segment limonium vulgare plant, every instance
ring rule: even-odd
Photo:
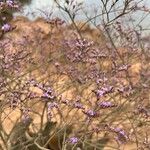
[[[0,38],[2,37],[4,33],[8,32],[14,29],[15,27],[12,26],[7,22],[10,21],[13,17],[12,13],[16,11],[19,11],[20,7],[18,2],[17,1],[9,0],[1,0],[0,3]]]
[[[13,34],[17,28],[12,31],[7,30],[0,42],[0,129],[0,139],[1,149],[16,150],[49,150],[63,150],[80,149],[87,150],[116,149],[120,150],[127,149],[149,149],[150,144],[149,133],[149,121],[150,117],[149,92],[150,80],[149,82],[150,69],[149,48],[142,40],[144,29],[139,28],[140,24],[135,25],[131,18],[134,13],[142,10],[145,14],[149,13],[148,8],[144,7],[141,3],[133,0],[124,0],[123,5],[119,5],[117,1],[107,1],[101,0],[102,11],[97,13],[94,17],[90,17],[86,13],[87,21],[80,26],[75,22],[76,14],[82,9],[82,5],[77,3],[77,1],[66,0],[62,6],[58,0],[56,3],[61,11],[62,10],[68,14],[72,23],[75,28],[70,29],[68,24],[61,19],[52,17],[45,21],[49,27],[51,32],[46,35],[47,39],[41,37],[39,28],[36,32],[36,37],[24,35],[21,39],[17,40],[8,35]],[[94,35],[92,40],[87,37],[82,29],[90,22],[95,26],[93,30],[100,33],[102,30],[106,40],[104,45],[101,41],[96,41]],[[98,25],[94,22],[98,17],[101,21]],[[2,29],[6,29],[9,27],[5,25]],[[44,42],[48,48],[45,47]]]

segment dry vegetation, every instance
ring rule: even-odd
[[[122,27],[112,39],[106,29],[95,27],[91,27],[90,24],[83,22],[72,22],[72,24],[67,24],[62,20],[58,18],[47,20],[39,18],[34,21],[30,21],[25,17],[17,17],[9,22],[13,30],[4,33],[0,41],[1,51],[0,58],[1,62],[0,95],[0,99],[1,113],[0,111],[1,122],[0,126],[1,130],[0,136],[2,141],[1,148],[11,150],[49,150],[66,150],[76,149],[79,150],[111,150],[115,149],[122,150],[149,150],[149,134],[150,109],[149,72],[150,64],[149,57],[149,53],[145,54],[143,49],[136,40],[134,32]],[[117,31],[118,23],[114,22]],[[113,39],[119,42],[113,43]],[[69,139],[73,136],[73,140]]]

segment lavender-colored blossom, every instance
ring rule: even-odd
[[[116,128],[111,126],[108,124],[106,124],[105,126],[105,130],[106,129],[112,132],[116,133],[119,138],[124,138],[122,139],[127,140],[128,138],[128,137],[124,130],[118,127],[116,127]]]
[[[5,24],[0,28],[5,32],[7,32],[11,30],[11,26],[9,24]]]
[[[44,89],[44,85],[42,84],[37,84],[39,83],[35,84],[38,85],[36,86],[42,90]]]
[[[55,102],[51,102],[47,104],[47,111],[48,119],[50,120],[52,117],[52,112],[51,112],[53,108],[58,108],[58,104]]]
[[[12,0],[7,0],[6,2],[8,6],[13,7],[14,1]]]
[[[42,93],[41,98],[53,100],[55,97],[56,99],[56,96],[54,92],[51,87],[47,87],[43,84],[38,83],[34,80],[31,80],[29,81],[25,84],[30,84],[34,86],[35,87],[37,87],[43,91],[43,95]]]
[[[42,90],[46,93],[48,94],[51,99],[54,99],[56,96],[52,88],[50,87],[44,87],[44,85]]]
[[[97,90],[96,93],[97,97],[99,98],[104,96],[105,92],[106,91],[101,90]]]
[[[48,109],[57,108],[58,108],[58,104],[55,102],[49,102],[48,105]]]
[[[96,84],[99,84],[103,82],[103,80],[101,79],[96,79]]]
[[[6,3],[9,8],[14,8],[18,9],[19,7],[19,5],[15,2],[13,1],[15,0],[7,0]]]
[[[84,110],[83,109],[83,113],[87,115],[89,117],[98,117],[100,115],[98,113],[93,110],[90,109],[86,111]]]
[[[116,90],[120,93],[124,95],[122,96],[128,96],[134,92],[133,88],[130,86],[124,86],[120,87]]]
[[[68,142],[72,144],[74,144],[78,143],[79,139],[76,137],[72,137],[68,139]]]
[[[75,102],[73,106],[76,108],[81,109],[85,109],[83,105],[84,104],[82,104],[79,102]]]
[[[51,111],[48,110],[47,114],[48,120],[51,120],[53,116]]]
[[[29,118],[25,118],[25,120],[22,120],[22,121],[25,126],[29,126],[33,120],[32,118],[28,117]]]
[[[89,47],[93,45],[94,44],[93,40],[92,42],[87,41],[86,39],[80,40],[82,39],[76,39],[76,41],[75,46],[80,49],[83,49],[84,47],[84,49]]]
[[[109,93],[112,93],[113,89],[113,87],[111,86],[107,86],[109,87],[101,87],[103,88],[96,90],[98,91],[93,91],[96,95],[98,99],[104,96]]]
[[[147,118],[150,117],[150,112],[148,111],[149,110],[143,107],[139,106],[138,109],[138,113],[145,114],[143,115]]]
[[[44,98],[48,98],[49,100],[50,96],[46,91],[46,93],[42,93],[44,94],[40,97]]]
[[[50,87],[44,89],[48,94],[52,94],[53,92],[52,88]]]
[[[33,79],[29,80],[25,83],[27,84],[30,84],[36,87],[38,86],[37,82]]]
[[[124,71],[128,70],[129,67],[131,67],[131,65],[123,65],[119,67],[118,70],[119,71]]]
[[[117,137],[118,141],[120,141],[121,144],[127,143],[126,142],[128,139],[128,137],[124,131],[121,131],[117,133]]]
[[[12,92],[10,95],[10,96],[8,100],[9,103],[11,108],[14,109],[18,106],[19,106],[21,102],[20,97],[21,97],[21,93],[17,92]]]
[[[103,101],[102,102],[98,102],[98,106],[101,108],[105,108],[114,107],[117,105],[113,104],[111,103],[113,102]]]
[[[28,122],[29,119],[30,121],[30,117],[29,112],[32,111],[28,108],[21,108],[22,113],[23,115],[22,116],[22,120],[24,123]]]
[[[95,58],[106,58],[107,56],[107,54],[101,51],[101,49],[94,48],[91,52],[90,55],[90,57]]]
[[[41,97],[35,93],[31,92],[29,92],[27,97],[31,99],[37,98]]]
[[[117,133],[127,138],[127,135],[126,135],[124,130],[120,128],[114,128],[113,130]]]
[[[129,139],[127,135],[123,129],[119,128],[117,128],[109,127],[109,128],[111,131],[116,133],[117,135],[116,140],[121,144],[127,143],[125,142]]]
[[[106,94],[112,92],[113,88],[112,86],[107,86],[109,87],[102,87],[102,89]]]

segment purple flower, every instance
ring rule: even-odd
[[[125,132],[123,132],[125,131],[119,128],[114,128],[114,130],[117,134],[118,133],[123,136],[126,136]]]
[[[35,87],[38,87],[40,89],[44,92],[42,96],[40,97],[50,99],[54,99],[56,96],[52,88],[51,87],[47,87],[43,84],[38,83],[34,80],[31,80],[27,82],[31,84]]]
[[[48,109],[57,108],[58,108],[58,104],[55,102],[49,102],[48,105]]]
[[[96,93],[97,97],[99,98],[103,96],[104,96],[105,92],[106,91],[101,90],[97,90]]]
[[[7,0],[6,2],[8,6],[13,7],[14,2],[12,1],[14,0]]]
[[[68,139],[68,142],[72,144],[74,144],[78,143],[79,139],[76,137],[72,137]]]
[[[113,87],[111,86],[107,86],[109,87],[102,87],[102,90],[106,93],[104,94],[111,93],[113,89]]]
[[[83,105],[79,102],[75,102],[73,106],[76,108],[81,109],[85,109]]]
[[[19,7],[16,2],[13,1],[15,0],[7,0],[6,3],[8,7],[13,8],[19,8]]]
[[[43,92],[43,95],[40,97],[47,99],[53,100],[56,96],[52,91],[47,90],[44,94]]]
[[[27,118],[24,120],[21,121],[26,125],[24,126],[29,126],[33,120],[33,119],[29,117],[30,118]]]
[[[85,114],[89,117],[98,117],[100,115],[98,113],[94,111],[89,109],[90,110],[85,111],[84,109],[83,112]]]
[[[128,138],[128,137],[124,131],[124,130],[117,128],[116,132],[117,134],[117,141],[121,143],[121,144],[126,143],[126,142]],[[118,129],[119,129],[119,130],[118,131]]]
[[[94,42],[92,42],[94,41],[90,42],[85,39],[81,40],[82,39],[77,39],[76,46],[80,49],[87,48],[93,45]]]
[[[4,24],[1,29],[5,32],[7,32],[11,30],[11,26],[8,24]]]
[[[109,128],[111,131],[116,133],[117,135],[116,140],[121,144],[126,143],[126,142],[128,139],[128,137],[123,129],[110,127]]]
[[[119,67],[118,70],[119,71],[124,71],[128,70],[129,67],[131,67],[131,65],[123,65]]]
[[[150,113],[149,113],[148,109],[147,109],[143,107],[139,106],[138,109],[138,113],[145,114],[143,115],[147,118],[150,117]]]
[[[51,112],[53,108],[58,108],[58,104],[55,102],[51,102],[47,104],[47,111],[48,119],[50,120],[52,117],[52,113]]]
[[[116,134],[117,136],[115,138],[117,141],[118,142],[121,144],[122,144],[126,143],[129,138],[123,129],[119,128],[116,128],[109,126],[107,123],[106,127],[108,130]]]
[[[98,99],[106,95],[107,94],[112,92],[113,91],[113,87],[111,86],[107,86],[109,87],[101,87],[103,88],[96,90],[98,91],[94,91],[94,92],[96,95]]]
[[[112,102],[103,101],[101,102],[99,102],[98,105],[100,108],[104,108],[115,107],[117,105],[110,103]]]
[[[130,86],[124,86],[120,87],[116,90],[121,94],[123,94],[123,96],[130,96],[128,95],[133,94],[134,91],[132,87]]]
[[[45,93],[40,97],[50,99],[54,97],[51,97],[47,92]]]
[[[31,119],[29,114],[31,110],[28,108],[21,108],[22,113],[23,115],[22,116],[22,120],[24,123],[29,122],[27,121]]]

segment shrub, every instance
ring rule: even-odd
[[[82,7],[81,3],[79,4],[74,1],[65,1],[65,6],[56,0],[55,2],[61,10],[68,14],[72,23],[71,25],[58,18],[38,19],[32,22],[26,19],[22,19],[18,24],[23,24],[20,28],[15,21],[10,22],[16,25],[15,31],[6,32],[0,42],[0,111],[1,109],[0,125],[1,149],[8,149],[21,150],[28,149],[28,150],[39,149],[43,150],[48,149],[58,150],[61,149],[123,149],[130,149],[131,145],[135,149],[149,149],[149,132],[148,130],[150,113],[149,112],[149,69],[150,65],[149,52],[144,50],[148,48],[142,45],[142,30],[138,31],[135,27],[131,28],[126,19],[133,13],[140,10],[146,12],[146,10],[133,0],[123,0],[123,8],[118,5],[118,1],[111,2],[101,0],[102,4],[102,13],[98,14],[94,17],[90,17],[82,26],[78,25],[75,19],[76,15]],[[93,19],[99,17],[103,19],[101,25],[94,24],[95,28],[91,29],[90,25],[88,25],[89,31],[82,32],[83,27]],[[92,37],[92,33],[88,38],[85,33],[89,32],[90,29],[97,32],[103,33],[105,41],[97,41],[98,38]],[[8,31],[8,25],[5,24],[2,29]],[[111,13],[117,14],[111,17]]]

